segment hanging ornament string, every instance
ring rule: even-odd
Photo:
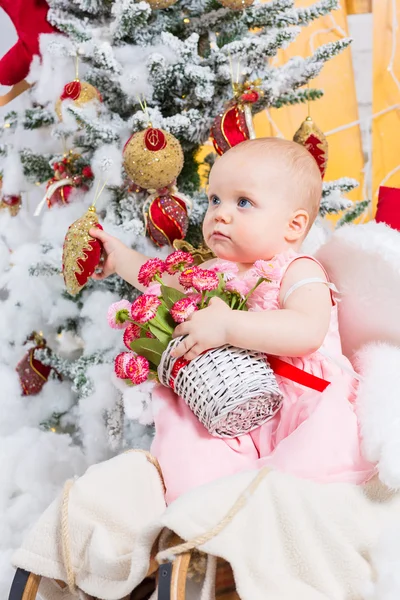
[[[78,49],[76,54],[75,61],[75,80],[78,81],[79,81],[79,58]]]
[[[145,98],[143,96],[143,102],[140,98],[140,96],[138,96],[137,99],[142,111],[144,114],[148,124],[148,127],[152,127],[152,125],[148,109],[147,103]]]
[[[92,203],[90,207],[90,209],[95,210],[95,207],[97,202],[104,190],[107,184],[107,180],[106,179],[100,188],[100,180],[97,184],[93,202]]]

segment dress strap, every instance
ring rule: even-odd
[[[283,307],[291,294],[298,289],[306,285],[313,283],[321,283],[325,285],[332,291],[336,293],[339,293],[335,285],[324,279],[315,277],[316,278],[306,278],[297,282],[291,286],[285,295],[282,303],[282,307]]]
[[[313,282],[317,283],[323,283],[328,286],[331,291],[331,296],[332,304],[335,306],[338,301],[339,300],[335,298],[334,293],[340,293],[334,285],[334,284],[329,281],[329,276],[326,270],[322,264],[314,257],[310,255],[306,255],[298,254],[300,255],[291,256],[289,260],[286,264],[284,270],[281,282],[289,267],[297,260],[305,258],[311,260],[319,265],[323,271],[326,277],[326,280],[319,278],[311,278],[302,280],[293,285],[288,291],[285,295],[284,299],[281,306],[283,307],[290,294],[303,285]]]

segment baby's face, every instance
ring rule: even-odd
[[[209,204],[203,225],[203,235],[208,246],[219,258],[249,265],[260,259],[269,259],[288,248],[285,239],[293,205],[287,197],[288,189],[284,182],[275,161],[268,165],[256,157],[249,157],[248,153],[236,153],[219,158],[211,170],[208,190]]]

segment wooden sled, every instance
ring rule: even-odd
[[[192,551],[178,556],[172,563],[166,563],[159,566],[152,559],[147,575],[140,585],[131,592],[130,600],[148,600],[154,591],[158,582],[158,600],[186,600],[186,585],[190,563],[192,558]],[[10,591],[8,600],[36,600],[41,578],[41,576],[17,568]],[[232,570],[226,561],[218,558],[216,580],[216,600],[240,600],[235,588]],[[63,588],[67,587],[66,583],[56,580],[56,584]]]

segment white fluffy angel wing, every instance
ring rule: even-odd
[[[337,230],[325,244],[316,252],[316,257],[326,269],[332,282],[336,285],[339,291],[339,324],[344,354],[351,359],[356,351],[367,342],[383,341],[400,346],[400,233],[381,223],[371,222],[363,225],[350,225]]]

